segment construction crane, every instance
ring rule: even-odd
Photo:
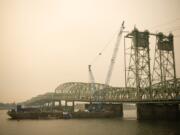
[[[95,89],[95,79],[91,69],[91,65],[88,65],[89,76],[90,84],[91,86],[92,84],[92,88],[90,85],[91,94],[95,91],[96,87]]]
[[[95,79],[91,69],[91,65],[88,65],[89,73],[89,77],[91,78],[89,78],[91,83],[95,83]]]
[[[115,46],[113,52],[109,67],[109,69],[106,77],[105,84],[108,85],[109,85],[111,77],[115,62],[119,48],[120,43],[123,31],[125,27],[124,26],[124,21],[123,21],[119,32]]]
[[[123,31],[125,27],[124,26],[124,21],[123,21],[121,26],[120,31],[118,35],[117,39],[113,53],[111,60],[111,61],[108,72],[105,83],[107,85],[109,85],[110,80],[112,72],[116,58],[118,52],[120,40],[122,36]],[[92,91],[94,92],[96,90],[95,85],[95,79],[91,68],[92,66],[93,65],[88,65],[89,79],[90,83],[91,87],[90,85],[91,93]],[[93,62],[100,56],[101,56],[103,51],[104,51],[108,44],[107,44],[103,50],[97,55],[93,61]]]

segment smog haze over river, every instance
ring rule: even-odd
[[[135,25],[138,29],[143,31],[146,29],[154,33],[159,32],[163,32],[166,34],[173,31],[174,37],[175,54],[177,73],[178,78],[180,75],[180,59],[180,45],[180,29],[180,0],[0,0],[0,85],[0,102],[21,102],[31,98],[32,97],[49,92],[53,92],[56,87],[61,84],[67,82],[89,82],[88,69],[88,65],[92,64],[92,69],[97,83],[104,83],[118,32],[123,20],[125,21],[125,31],[131,31]],[[110,85],[124,87],[124,65],[122,64],[124,59],[123,52],[123,43],[120,43],[120,47],[112,75]],[[96,62],[93,65],[91,62],[97,55],[109,42],[108,46]],[[150,40],[151,60],[153,64],[154,42]]]
[[[66,82],[89,82],[88,77],[88,65],[92,64],[93,72],[97,83],[104,83],[110,60],[116,40],[116,37],[123,20],[125,21],[125,30],[130,31],[136,26],[139,30],[143,31],[147,29],[153,33],[162,32],[167,35],[172,32],[174,36],[174,43],[177,79],[180,75],[180,0],[0,0],[0,103],[17,103],[25,101],[38,95],[54,91],[57,86]],[[10,120],[5,110],[0,110],[0,135],[180,135],[180,122],[174,121],[136,121],[136,111],[124,110],[124,118],[110,119],[95,119],[43,120]],[[123,41],[121,41],[116,63],[114,67],[110,84],[112,86],[125,87],[124,70]],[[150,65],[152,65],[154,56],[155,40],[150,37]],[[93,64],[90,62],[99,54],[101,54],[99,59]],[[102,54],[100,50],[105,50]],[[107,44],[107,48],[103,49]]]

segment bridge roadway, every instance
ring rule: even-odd
[[[150,88],[139,89],[139,91],[138,92],[135,88],[113,87],[98,83],[94,84],[79,82],[70,82],[59,85],[55,90],[55,92],[35,97],[25,102],[24,101],[25,105],[41,105],[49,102],[56,101],[66,100],[67,101],[91,102],[114,102],[139,103],[137,102],[144,103],[180,103],[180,78],[179,78],[175,80],[168,80],[168,81],[155,84]]]

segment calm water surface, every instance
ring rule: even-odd
[[[6,116],[6,111],[4,111],[0,110],[0,135],[180,135],[180,122],[160,121],[150,121],[138,122],[135,117],[135,111],[125,111],[125,118],[121,119],[81,119],[59,120],[19,120],[21,121],[13,120],[9,120],[7,114]]]

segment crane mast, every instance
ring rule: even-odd
[[[108,85],[109,85],[111,77],[115,62],[119,48],[120,43],[123,31],[125,27],[124,26],[124,21],[123,21],[119,32],[115,46],[113,52],[109,67],[109,69],[106,77],[105,84]]]
[[[95,79],[91,69],[91,65],[88,65],[89,76],[90,84],[91,85],[93,86],[90,86],[91,94],[95,91],[96,87],[95,89]]]
[[[95,79],[91,69],[91,65],[88,65],[89,73],[89,77],[91,78],[89,78],[91,83],[95,83]]]

